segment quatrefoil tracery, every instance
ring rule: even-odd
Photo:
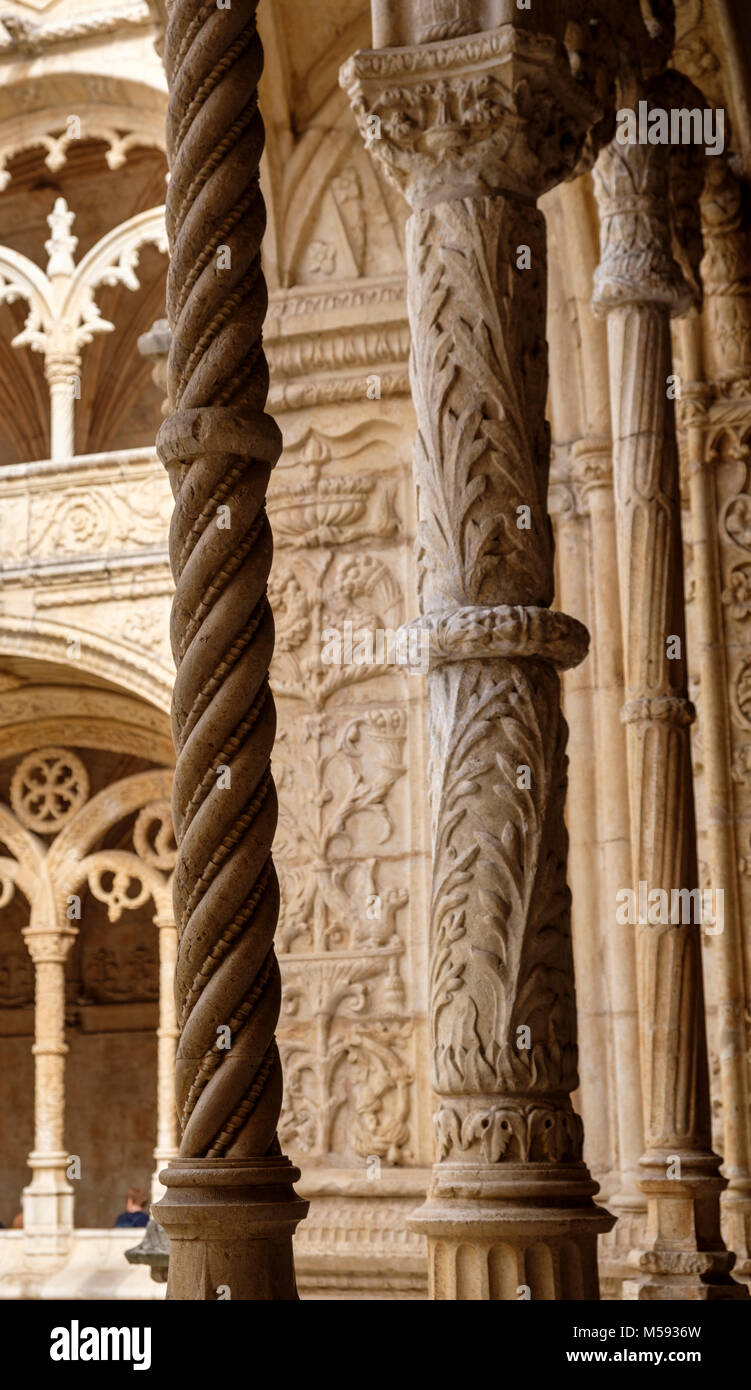
[[[14,772],[10,788],[11,805],[19,822],[27,829],[43,835],[54,835],[68,823],[88,799],[90,787],[88,773],[80,758],[69,750],[54,747],[37,750],[24,757]]]

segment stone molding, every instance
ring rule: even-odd
[[[431,671],[446,662],[479,658],[543,658],[560,669],[578,665],[588,653],[589,634],[582,624],[567,615],[545,608],[501,605],[491,606],[472,605],[440,613],[427,613],[403,628],[406,637],[412,631],[429,634]]]
[[[131,3],[117,4],[106,10],[81,13],[56,22],[38,24],[13,11],[0,13],[0,25],[5,31],[5,36],[0,31],[0,57],[27,59],[39,57],[49,48],[83,39],[94,38],[129,29],[143,29],[151,26],[153,22],[149,5],[143,0],[131,0]]]
[[[80,137],[69,135],[67,126],[69,109],[47,108],[39,112],[30,112],[13,120],[3,121],[0,127],[0,192],[8,187],[12,177],[6,165],[17,155],[28,149],[40,147],[46,150],[45,163],[51,174],[56,174],[66,165],[69,148],[79,139],[101,140],[107,144],[105,159],[109,169],[116,170],[124,166],[129,153],[136,148],[164,149],[164,139],[159,113],[143,115],[132,107],[112,105],[92,106],[80,113]]]

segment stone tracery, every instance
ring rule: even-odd
[[[21,933],[35,970],[35,1142],[29,1161],[33,1177],[24,1194],[25,1227],[31,1255],[64,1254],[70,1247],[73,1225],[73,1189],[66,1177],[68,1158],[64,1145],[66,1040],[66,963],[81,931],[89,938],[86,891],[105,906],[109,923],[116,924],[151,900],[158,924],[161,949],[170,962],[169,934],[174,935],[169,889],[174,857],[168,847],[170,834],[163,797],[169,786],[169,772],[142,773],[113,784],[89,798],[90,780],[83,753],[55,745],[25,754],[14,766],[10,780],[11,808],[2,807],[0,830],[4,844],[17,856],[3,861],[3,907],[10,901],[17,885],[27,900],[28,921]],[[164,1079],[173,1073],[176,1031],[170,990],[162,1000],[162,1034],[171,1038],[171,1048],[161,1048],[156,1153],[159,1164],[174,1151],[174,1103]],[[100,948],[97,957],[89,951],[88,978],[95,987],[94,1001],[120,1003],[142,976],[146,960],[135,959],[131,985],[112,951]],[[95,848],[109,828],[140,806],[138,840],[145,852]],[[160,868],[153,864],[154,853],[142,837],[143,826],[155,820],[161,837]],[[13,980],[10,976],[2,999],[5,1005],[13,1003]]]

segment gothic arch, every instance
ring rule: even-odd
[[[0,802],[0,839],[10,851],[12,859],[0,861],[7,867],[15,863],[17,868],[14,878],[29,903],[31,925],[54,925],[54,897],[43,844],[38,837],[21,825],[8,807]]]
[[[91,851],[96,843],[109,828],[133,812],[147,806],[150,802],[169,799],[171,788],[171,769],[153,769],[124,778],[91,797],[71,821],[59,832],[49,852],[49,869],[51,879],[55,882],[62,879],[67,867],[80,863]]]
[[[73,139],[101,141],[107,145],[105,160],[111,171],[122,167],[131,151],[137,148],[152,148],[164,152],[164,134],[162,120],[126,103],[114,104],[101,103],[86,107],[77,117],[78,127],[70,127],[71,110],[69,105],[43,107],[4,123],[0,128],[0,192],[7,187],[11,177],[7,163],[23,151],[38,147],[46,151],[44,163],[53,175],[64,166]],[[75,136],[69,133],[74,128]]]

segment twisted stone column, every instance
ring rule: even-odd
[[[65,1098],[65,1060],[68,1050],[65,1040],[65,963],[76,932],[71,928],[49,928],[34,926],[25,929],[23,935],[35,966],[34,1035],[34,1146],[28,1160],[32,1173],[31,1183],[23,1192],[24,1227],[28,1254],[35,1258],[63,1256],[69,1251],[73,1227],[73,1190],[67,1179],[68,1156],[64,1138]]]
[[[412,204],[407,243],[408,303],[412,334],[411,379],[419,426],[414,465],[418,496],[421,627],[429,632],[430,783],[433,829],[430,1008],[437,1158],[430,1193],[412,1224],[428,1236],[431,1297],[442,1299],[597,1298],[596,1237],[613,1219],[591,1200],[597,1189],[582,1160],[582,1127],[569,1098],[577,1083],[576,1026],[564,818],[566,728],[560,712],[559,670],[584,658],[588,637],[580,623],[549,608],[553,594],[552,538],[546,503],[548,473],[545,224],[534,200],[574,167],[586,132],[598,116],[587,85],[572,80],[564,48],[551,37],[510,23],[491,31],[424,45],[358,53],[341,73],[368,146]]]
[[[602,227],[602,258],[595,277],[594,308],[607,317],[626,703],[621,715],[626,725],[633,884],[622,888],[646,886],[648,918],[636,925],[645,1142],[641,1185],[648,1202],[647,1248],[631,1255],[639,1275],[624,1287],[626,1297],[645,1299],[718,1299],[745,1295],[729,1276],[734,1257],[724,1249],[719,1227],[720,1159],[712,1152],[699,924],[667,921],[653,890],[663,890],[672,911],[671,891],[697,889],[695,825],[689,729],[695,714],[687,696],[679,479],[671,385],[670,315],[686,311],[693,293],[671,253],[670,152],[663,146],[611,143],[600,156],[595,172]],[[653,97],[657,105],[670,106],[670,92]]]
[[[185,0],[173,7],[165,39],[165,65],[169,84],[168,151],[172,171],[166,212],[171,255],[167,299],[170,328],[169,393],[174,412],[159,431],[158,447],[176,496],[169,546],[176,585],[171,634],[177,667],[172,720],[178,754],[172,810],[179,849],[174,881],[174,907],[179,939],[176,975],[178,1019],[177,1098],[182,1134],[179,1156],[163,1175],[167,1191],[157,1210],[171,1241],[168,1298],[294,1299],[292,1233],[308,1207],[292,1191],[298,1172],[281,1153],[276,1134],[283,1087],[274,1034],[280,1004],[280,976],[272,942],[278,913],[278,884],[270,853],[278,809],[270,765],[276,717],[267,677],[273,646],[273,622],[265,590],[273,546],[264,504],[268,478],[282,446],[278,427],[264,412],[269,378],[260,336],[268,298],[259,257],[266,215],[257,177],[265,133],[256,100],[263,59],[254,0],[236,0],[229,10]]]

